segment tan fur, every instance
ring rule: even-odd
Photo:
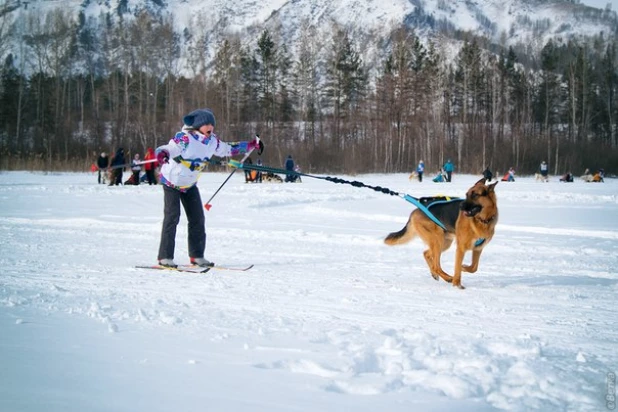
[[[535,173],[535,181],[545,182],[549,182],[549,178],[547,177],[545,177],[539,173]]]
[[[432,275],[437,281],[439,277],[448,282],[452,282],[453,286],[464,289],[461,283],[461,272],[475,273],[478,269],[481,252],[493,237],[498,218],[498,211],[496,197],[494,189],[497,182],[490,185],[485,185],[485,179],[481,179],[466,193],[466,199],[462,204],[462,209],[480,207],[480,211],[473,216],[468,216],[464,210],[460,210],[456,220],[455,231],[445,231],[435,223],[421,211],[417,209],[412,212],[406,226],[398,232],[391,233],[385,238],[384,242],[389,245],[396,245],[409,242],[416,236],[421,238],[428,248],[424,252],[424,257]],[[458,247],[456,248],[454,277],[442,270],[440,262],[441,254],[451,246],[454,239]],[[468,251],[472,251],[472,261],[470,265],[463,265],[464,254]],[[475,242],[481,238],[485,239],[481,245],[475,247]]]

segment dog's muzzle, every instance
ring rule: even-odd
[[[460,209],[463,211],[465,216],[469,217],[473,217],[477,214],[482,210],[482,206],[481,205],[470,202],[464,201],[466,202],[461,203]]]

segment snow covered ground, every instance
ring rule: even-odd
[[[246,184],[238,172],[213,201],[207,216],[207,258],[223,264],[256,264],[250,272],[220,272],[197,275],[135,269],[135,265],[155,263],[162,218],[162,189],[156,186],[116,187],[97,185],[93,174],[53,174],[0,172],[0,411],[439,411],[540,410],[601,411],[607,409],[608,374],[618,370],[617,294],[618,290],[618,181],[609,179],[605,184],[536,182],[530,177],[496,186],[501,216],[494,239],[485,250],[477,274],[463,274],[464,291],[431,279],[422,256],[421,241],[392,248],[381,243],[385,235],[403,227],[413,206],[402,199],[362,188],[305,178],[302,184]],[[339,176],[417,196],[447,194],[461,197],[478,177],[456,175],[452,184],[409,182],[406,174]],[[228,174],[208,173],[199,182],[203,200],[208,199]],[[176,261],[187,262],[186,225],[183,214],[177,239]],[[443,266],[452,273],[454,248],[443,256]]]

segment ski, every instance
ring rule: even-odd
[[[135,268],[142,269],[165,270],[180,272],[191,273],[206,273],[212,270],[239,271],[247,271],[251,269],[255,265],[251,264],[246,266],[237,266],[217,265],[209,267],[202,267],[194,265],[180,265],[176,267],[172,267],[157,265],[141,265],[135,266]]]
[[[216,265],[210,268],[216,270],[237,271],[247,271],[254,267],[254,263],[246,266],[237,266],[217,265]]]

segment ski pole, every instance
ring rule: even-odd
[[[210,203],[212,200],[222,188],[229,180],[232,176],[237,170],[237,168],[234,168],[233,170],[225,180],[204,205],[205,209],[208,211],[210,210],[212,206]],[[251,154],[254,149],[248,151],[245,155],[240,161],[239,163],[242,164]],[[256,139],[259,143],[259,137],[260,136],[256,135]]]

